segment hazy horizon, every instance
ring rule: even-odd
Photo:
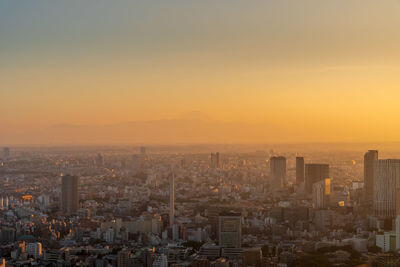
[[[295,132],[290,130],[290,127],[268,123],[255,123],[240,121],[222,121],[210,119],[206,114],[196,111],[195,116],[190,117],[192,113],[186,113],[176,118],[131,121],[105,124],[83,124],[61,123],[29,131],[22,131],[8,132],[3,130],[0,134],[1,140],[0,145],[65,145],[142,145],[201,145],[218,144],[227,145],[281,144],[285,145],[296,144],[395,144],[400,142],[396,140],[377,141],[373,140],[363,140],[346,132],[341,138],[322,138],[311,129],[300,129]],[[307,137],[298,138],[300,136],[307,135]]]
[[[167,2],[148,2],[122,1],[117,4],[109,1],[69,1],[59,2],[41,0],[23,3],[5,1],[0,4],[0,77],[1,81],[0,114],[0,143],[8,144],[157,143],[247,143],[348,142],[400,142],[400,126],[395,122],[400,116],[398,105],[400,76],[400,38],[397,31],[400,26],[400,2],[394,0],[382,2],[369,1],[266,1],[244,2],[220,1],[182,2],[173,0]],[[186,123],[175,121],[194,110],[199,118],[186,118]],[[125,125],[137,121],[154,123],[150,125]],[[201,124],[193,123],[200,118]]]

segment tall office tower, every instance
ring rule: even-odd
[[[169,217],[169,221],[171,228],[174,224],[175,212],[175,191],[174,178],[174,173],[172,173],[169,178],[169,194],[170,198]]]
[[[180,229],[179,225],[175,224],[171,226],[172,230],[171,228],[172,232],[172,240],[176,241],[177,240],[179,239],[180,235]]]
[[[10,151],[9,147],[4,147],[3,150],[3,158],[8,158],[10,155]]]
[[[395,220],[395,226],[396,242],[396,249],[400,249],[400,216],[398,213],[397,216]]]
[[[79,204],[78,184],[78,180],[79,180],[77,176],[66,175],[62,177],[61,200],[61,209],[64,214],[72,214],[76,212],[78,208]]]
[[[146,147],[140,147],[140,154],[142,155],[146,155]]]
[[[286,171],[286,158],[282,156],[278,156],[280,157],[271,157],[270,160],[270,180],[271,180],[270,184],[271,190],[278,190],[283,188],[284,184],[288,183],[287,182]]]
[[[119,251],[117,255],[117,267],[128,267],[129,265],[129,261],[131,253],[129,250],[124,249],[120,251]]]
[[[304,161],[304,157],[296,157],[296,184],[300,185],[298,184],[304,183],[305,171]]]
[[[164,254],[160,254],[162,255],[158,255],[155,259],[152,265],[154,267],[168,267],[168,257]]]
[[[5,243],[9,244],[14,242],[15,241],[16,233],[16,229],[15,229],[11,227],[1,226],[0,231],[0,243],[5,244]]]
[[[224,247],[231,248],[241,248],[241,237],[242,233],[241,224],[241,213],[233,213],[229,212],[227,213],[221,213],[218,218],[219,230],[218,235],[219,241],[219,245]]]
[[[219,160],[219,154],[218,152],[216,153],[211,153],[210,163],[210,167],[213,168],[218,168]]]
[[[329,165],[327,164],[305,164],[305,192],[309,193],[310,195],[312,192],[312,185],[317,182],[329,177]]]
[[[370,150],[364,154],[364,190],[365,204],[370,207],[372,208],[373,204],[374,192],[374,161],[379,159],[378,158],[378,151],[376,150]]]
[[[28,255],[32,256],[36,259],[38,259],[42,254],[42,244],[39,242],[35,242],[37,243],[28,243],[26,246],[26,251]]]
[[[97,157],[96,158],[96,165],[99,167],[103,167],[104,163],[104,159],[101,153],[98,153]]]
[[[220,166],[220,153],[218,152],[216,153],[211,153],[210,163],[210,167],[213,168],[219,168]]]
[[[313,184],[313,207],[317,209],[323,209],[328,207],[329,205],[329,198],[331,190],[331,182],[329,178],[326,178]]]
[[[400,159],[386,159],[384,160],[374,160],[374,184],[373,189],[374,203],[373,201],[374,211],[376,216],[381,219],[394,219],[396,215],[400,215]]]
[[[7,195],[4,199],[3,206],[4,209],[8,209],[9,205],[9,199]]]

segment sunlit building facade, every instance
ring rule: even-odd
[[[286,183],[287,185],[286,166],[286,158],[282,156],[278,156],[280,157],[271,157],[270,160],[270,186],[272,191],[279,190],[283,188]]]
[[[63,213],[67,215],[70,214],[75,214],[78,209],[79,205],[79,200],[78,185],[79,177],[70,175],[66,175],[61,177],[62,183],[61,181],[62,186],[61,191],[61,209]]]
[[[304,157],[296,157],[296,184],[299,184],[304,183],[305,174],[305,170]]]
[[[370,150],[364,154],[364,189],[365,203],[366,205],[371,207],[373,206],[374,192],[374,161],[379,159],[378,158],[378,151],[376,150]]]
[[[317,182],[330,177],[329,174],[329,165],[327,164],[305,164],[305,191],[310,194],[312,193],[312,185]]]
[[[313,184],[313,208],[320,209],[328,208],[330,199],[329,199],[331,191],[331,182],[329,178],[326,178]]]
[[[374,212],[377,217],[385,219],[388,218],[395,219],[396,214],[400,214],[400,159],[386,159],[382,160],[374,160],[374,188],[373,192],[374,202],[373,201]]]

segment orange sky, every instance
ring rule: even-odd
[[[400,61],[400,1],[354,1],[244,1],[203,1],[199,3],[175,1],[132,4],[131,0],[115,3],[96,1],[57,3],[50,1],[23,4],[12,1],[0,3],[0,76],[1,88],[0,107],[1,143],[33,143],[26,135],[18,139],[10,137],[23,132],[40,131],[57,124],[99,125],[112,124],[139,120],[168,119],[179,118],[185,113],[198,109],[220,123],[231,121],[278,127],[289,134],[281,141],[399,141]],[[251,135],[247,139],[243,128],[243,136],[231,140],[239,142],[252,142]],[[273,138],[266,135],[265,141],[279,142],[279,134]],[[257,141],[263,141],[261,131],[257,136]]]

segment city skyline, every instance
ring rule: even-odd
[[[179,1],[83,0],[54,1],[50,0],[20,1],[0,0],[0,267],[19,266],[64,267],[269,267],[400,266],[400,126],[397,122],[400,117],[399,101],[400,97],[400,0],[331,0]]]

